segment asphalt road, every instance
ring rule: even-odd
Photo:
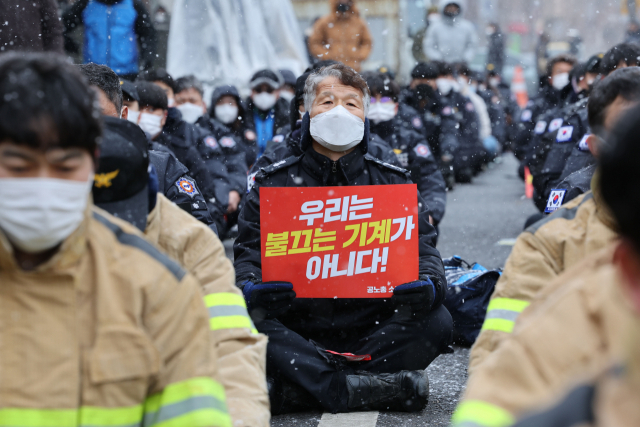
[[[506,154],[500,163],[492,164],[489,169],[474,179],[472,184],[459,185],[448,194],[447,211],[440,228],[438,247],[443,257],[458,255],[470,263],[478,262],[488,268],[503,267],[515,239],[522,230],[527,217],[537,211],[531,201],[524,198],[524,184],[517,174],[517,162],[513,156]],[[468,349],[458,347],[453,354],[441,355],[427,369],[430,381],[430,399],[427,407],[421,414],[393,413],[340,414],[302,413],[273,417],[271,425],[275,427],[392,427],[447,426],[466,382],[467,376]],[[225,242],[228,248],[231,242]]]

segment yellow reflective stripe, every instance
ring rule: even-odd
[[[224,389],[221,384],[208,377],[199,377],[169,385],[161,392],[149,397],[145,404],[144,426],[163,427],[171,426],[186,425],[197,427],[212,426],[230,426],[231,422],[226,406]]]
[[[9,408],[0,409],[0,425],[4,426],[27,427],[47,427],[51,426],[60,427],[94,426],[98,427],[126,427],[139,426],[143,415],[142,404],[128,407],[107,408],[83,406],[77,410],[57,409],[43,409]]]
[[[523,311],[530,303],[526,301],[516,299],[506,298],[495,298],[490,301],[488,306],[487,311],[489,311],[497,309],[513,311],[519,313]]]
[[[452,427],[470,426],[487,427],[504,427],[512,425],[516,419],[507,411],[495,405],[486,402],[475,400],[464,401],[458,405],[452,417]]]
[[[481,330],[490,330],[499,331],[507,333],[511,333],[513,330],[516,322],[502,319],[486,319],[483,324]]]
[[[208,308],[213,306],[226,305],[238,305],[242,306],[246,308],[246,304],[243,297],[240,295],[232,293],[220,292],[222,293],[215,293],[204,296],[205,303]]]
[[[210,319],[210,326],[211,330],[215,330],[239,328],[249,328],[254,335],[259,333],[253,324],[248,314],[244,298],[240,295],[222,292],[206,295],[204,298],[205,304],[209,311]]]

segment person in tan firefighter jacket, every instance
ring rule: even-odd
[[[0,60],[0,341],[4,344],[0,363],[0,423],[4,425],[94,425],[129,426],[148,425],[231,426],[222,385],[215,380],[218,362],[209,337],[209,317],[196,279],[146,240],[119,227],[110,215],[93,210],[90,197],[101,129],[97,99],[81,74],[61,57],[38,54],[5,55]]]
[[[638,217],[640,219],[640,202],[636,196],[640,180],[640,148],[638,141],[640,110],[636,108],[623,119],[622,129],[613,137],[614,149],[604,153],[601,165],[601,178],[603,194],[615,217],[621,237],[613,249],[613,264],[606,267],[612,270],[610,281],[601,283],[616,289],[621,298],[617,305],[618,311],[625,313],[626,320],[616,325],[615,334],[607,337],[611,339],[620,338],[620,350],[614,354],[607,366],[588,381],[573,388],[548,409],[526,417],[516,424],[517,427],[550,426],[554,427],[587,426],[613,426],[620,427],[640,425],[640,408],[637,403],[640,397],[640,232]]]
[[[488,307],[487,314],[480,334],[471,351],[469,367],[471,375],[480,367],[489,354],[497,349],[502,341],[511,333],[519,315],[529,304],[536,295],[563,272],[592,253],[606,246],[615,236],[612,219],[597,190],[596,177],[592,183],[592,190],[563,205],[561,201],[568,189],[556,189],[548,200],[548,210],[561,206],[551,215],[528,227],[518,238],[505,266],[504,272],[497,284]],[[616,121],[624,111],[640,101],[640,73],[635,69],[622,69],[612,73],[594,86],[589,102],[589,122],[593,133],[586,140],[596,157],[599,147],[606,140],[607,131],[615,127]],[[558,201],[554,200],[554,195],[558,195]]]
[[[141,130],[127,121],[105,116],[105,122],[110,131],[103,134],[96,178],[93,188],[94,204],[124,221],[115,221],[124,229],[133,234],[143,232],[145,238],[156,245],[173,259],[177,261],[199,281],[210,318],[209,323],[213,345],[218,357],[218,378],[225,389],[229,411],[233,421],[245,427],[269,427],[270,411],[266,383],[266,336],[257,332],[249,317],[242,294],[235,285],[235,272],[220,240],[211,229],[192,216],[194,208],[175,204],[158,191],[159,177],[150,165],[147,140]],[[181,176],[172,184],[184,198],[195,205],[201,204],[199,189],[194,180],[187,176]],[[105,108],[105,103],[114,103],[105,95],[101,110],[105,114],[118,109]],[[99,86],[105,79],[92,79],[94,87],[106,93],[112,93]]]

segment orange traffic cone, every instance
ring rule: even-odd
[[[525,166],[525,194],[526,198],[531,199],[533,198],[534,189],[533,184],[533,178],[532,174],[531,174],[528,166]]]
[[[521,108],[525,108],[528,101],[528,94],[523,70],[521,66],[516,66],[514,69],[514,75],[511,86],[511,89],[515,96],[518,104]]]

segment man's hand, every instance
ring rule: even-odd
[[[393,296],[391,300],[399,310],[406,311],[410,309],[411,314],[416,314],[422,312],[428,312],[431,308],[435,299],[435,287],[430,278],[425,279],[412,282],[398,286],[393,291]]]
[[[237,211],[239,203],[241,199],[240,195],[237,191],[233,190],[229,192],[229,194],[228,213],[232,213],[236,211]]]
[[[291,283],[287,282],[269,282],[255,283],[247,281],[244,284],[242,291],[250,315],[256,324],[265,319],[270,319],[279,317],[285,314],[291,307],[293,300],[296,296]]]

